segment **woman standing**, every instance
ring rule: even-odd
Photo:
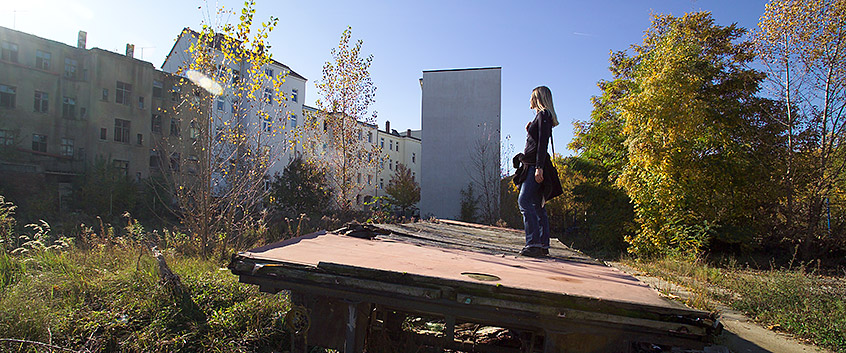
[[[535,257],[543,257],[549,255],[550,237],[549,224],[543,197],[544,166],[551,163],[547,150],[553,127],[559,125],[554,108],[551,91],[545,86],[539,86],[532,91],[530,102],[530,108],[536,111],[536,117],[526,127],[528,134],[524,151],[521,160],[525,169],[522,175],[526,178],[520,185],[518,201],[519,209],[523,215],[526,243],[520,254],[524,256]]]

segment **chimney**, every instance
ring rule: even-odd
[[[412,136],[411,133],[411,129],[407,129],[406,134],[407,137],[411,137]]]
[[[132,44],[127,43],[126,48],[126,56],[132,58],[134,58],[134,49],[136,47]]]
[[[390,122],[388,121],[386,121],[385,126],[385,130],[388,134],[389,133],[391,132],[390,127]]]
[[[78,40],[77,47],[81,49],[85,49],[86,47],[87,36],[87,32],[79,30],[78,35]]]

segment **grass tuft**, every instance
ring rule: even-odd
[[[256,286],[240,284],[231,272],[220,270],[222,262],[167,254],[168,265],[182,278],[183,291],[177,293],[160,283],[156,261],[139,247],[101,247],[88,250],[72,249],[61,252],[53,251],[33,252],[22,258],[0,252],[0,337],[45,342],[75,350],[169,352],[216,351],[277,351],[287,345],[288,335],[282,329],[281,318],[288,309],[288,297],[283,294],[271,295],[258,292]],[[17,344],[0,343],[0,351],[35,351],[37,347]]]
[[[714,310],[714,301],[719,301],[745,313],[768,327],[786,332],[820,346],[836,351],[846,351],[846,279],[817,275],[804,269],[760,271],[740,268],[733,262],[722,268],[713,267],[702,261],[690,261],[668,258],[649,262],[639,262],[631,261],[626,263],[649,274],[689,288],[694,294],[688,303],[701,309]]]

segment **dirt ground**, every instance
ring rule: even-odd
[[[750,353],[767,352],[790,353],[807,353],[814,352],[827,353],[831,351],[801,342],[789,335],[769,330],[743,314],[721,303],[716,303],[719,309],[724,329],[722,334],[718,336],[714,346],[705,351],[717,352]],[[655,277],[647,276],[643,273],[635,269],[620,263],[607,263],[612,266],[637,278],[641,281],[662,292],[668,293],[683,300],[692,295],[686,288]]]

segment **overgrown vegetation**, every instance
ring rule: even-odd
[[[99,234],[84,226],[73,238],[53,233],[46,222],[30,226],[32,233],[20,235],[14,244],[6,241],[14,235],[13,205],[5,202],[0,208],[0,229],[3,233],[4,247],[0,254],[0,348],[6,351],[39,351],[47,345],[77,350],[175,352],[204,351],[275,351],[286,345],[288,335],[282,329],[283,314],[289,309],[286,294],[260,294],[255,286],[240,284],[223,265],[223,260],[184,256],[175,250],[187,250],[185,236],[178,232],[146,233],[141,225],[131,218],[119,236],[113,227],[101,227]],[[181,286],[173,287],[162,282],[157,261],[152,257],[148,246],[153,244],[163,248],[171,268],[181,276]],[[194,254],[200,249],[193,247]]]
[[[694,294],[686,303],[704,310],[713,310],[716,302],[724,303],[775,330],[784,331],[823,347],[837,351],[846,351],[846,278],[820,275],[817,268],[801,265],[796,268],[777,269],[762,271],[738,265],[736,260],[729,260],[721,267],[715,267],[703,261],[693,261],[682,259],[665,258],[657,261],[626,261],[631,265],[649,274],[689,288]]]

